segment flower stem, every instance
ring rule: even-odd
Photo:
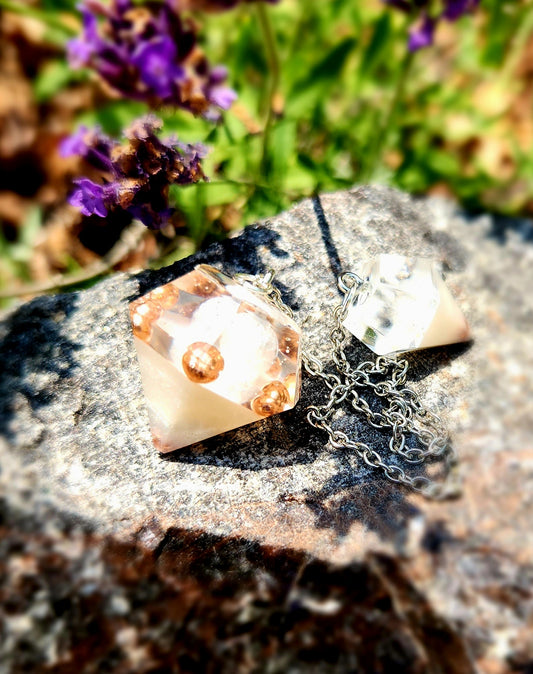
[[[528,7],[525,11],[519,12],[514,27],[503,66],[500,72],[500,80],[504,86],[509,85],[512,78],[514,77],[516,69],[524,55],[525,48],[533,30],[533,14]]]
[[[263,175],[267,172],[268,164],[268,153],[271,131],[274,119],[274,99],[279,87],[281,71],[279,56],[274,33],[268,12],[263,2],[257,2],[256,9],[259,23],[263,37],[270,74],[268,92],[268,106],[263,135],[262,151],[261,156],[260,170]]]
[[[411,71],[414,59],[414,52],[406,51],[396,83],[394,91],[387,111],[384,116],[372,143],[369,154],[370,158],[362,177],[363,181],[371,180],[375,173],[378,166],[383,160],[383,152],[387,147],[392,128],[395,124],[400,106],[404,98],[406,85]]]

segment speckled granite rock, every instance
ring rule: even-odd
[[[533,227],[527,222],[465,217],[449,201],[417,200],[385,188],[359,188],[300,204],[287,213],[246,230],[236,238],[165,270],[132,276],[118,275],[82,293],[36,299],[12,312],[1,325],[1,428],[0,667],[6,671],[229,672],[528,672],[533,670],[533,392],[531,334],[533,323]],[[377,252],[417,253],[442,260],[448,284],[470,321],[475,341],[469,345],[434,349],[411,356],[411,382],[428,405],[442,414],[452,431],[465,479],[464,497],[454,502],[430,503],[390,483],[366,467],[349,462],[305,423],[305,407],[322,399],[322,386],[307,378],[296,409],[162,458],[152,448],[129,324],[127,301],[203,262],[233,271],[258,272],[274,267],[278,285],[302,324],[311,350],[326,359],[328,320],[339,297],[334,280],[338,272]],[[370,444],[384,442],[363,420],[348,417],[340,421]],[[369,357],[365,347],[354,345],[354,357]]]

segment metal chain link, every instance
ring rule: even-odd
[[[406,486],[430,499],[441,500],[458,497],[461,492],[458,470],[458,460],[442,421],[436,414],[424,408],[416,392],[406,386],[408,360],[387,356],[378,356],[375,361],[364,361],[354,368],[349,362],[344,348],[349,335],[343,324],[350,306],[363,286],[363,279],[348,271],[339,278],[339,287],[344,295],[342,303],[334,309],[334,326],[328,335],[332,345],[332,360],[337,372],[327,372],[321,360],[304,351],[302,358],[307,373],[322,380],[329,390],[327,401],[321,405],[308,407],[307,420],[314,427],[326,431],[332,448],[351,450],[370,467],[381,470],[390,481]],[[444,480],[439,482],[423,475],[410,476],[400,465],[386,462],[377,450],[362,442],[351,439],[344,432],[334,429],[330,422],[335,413],[345,401],[355,411],[363,415],[371,426],[379,430],[391,429],[387,450],[409,464],[419,464],[436,459],[443,462],[446,475]],[[294,319],[294,312],[283,302],[280,291],[271,284],[275,273],[271,271],[260,277],[241,274],[239,278],[279,310]],[[374,411],[367,400],[360,392],[367,389],[382,403],[380,411]],[[409,437],[417,440],[419,446],[411,447],[407,442]]]

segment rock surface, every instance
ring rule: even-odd
[[[302,202],[289,212],[249,228],[235,238],[161,271],[115,276],[84,292],[36,299],[10,313],[1,324],[0,445],[0,671],[235,672],[532,672],[533,668],[533,358],[530,333],[533,325],[533,227],[527,222],[468,216],[443,199],[416,200],[387,188],[359,188]],[[321,383],[307,377],[296,409],[162,457],[152,448],[128,314],[128,301],[206,261],[231,273],[276,270],[276,282],[304,330],[309,350],[327,361],[331,311],[339,299],[335,276],[380,251],[439,258],[447,272],[447,283],[470,322],[474,340],[468,345],[432,349],[410,356],[409,381],[429,408],[439,413],[450,427],[462,467],[465,494],[457,501],[429,503],[327,445],[326,437],[306,424],[305,407],[324,400]],[[354,415],[337,421],[368,444],[382,448],[384,437]],[[353,344],[352,358],[369,359],[367,347]]]

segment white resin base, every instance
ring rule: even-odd
[[[144,391],[155,444],[160,452],[167,452],[184,447],[243,425],[257,421],[263,418],[250,410],[192,382],[166,359],[147,344],[135,337],[135,341]]]
[[[458,343],[466,341],[470,338],[470,329],[465,318],[447,287],[441,278],[438,287],[440,300],[433,319],[429,325],[418,347],[419,349]]]

